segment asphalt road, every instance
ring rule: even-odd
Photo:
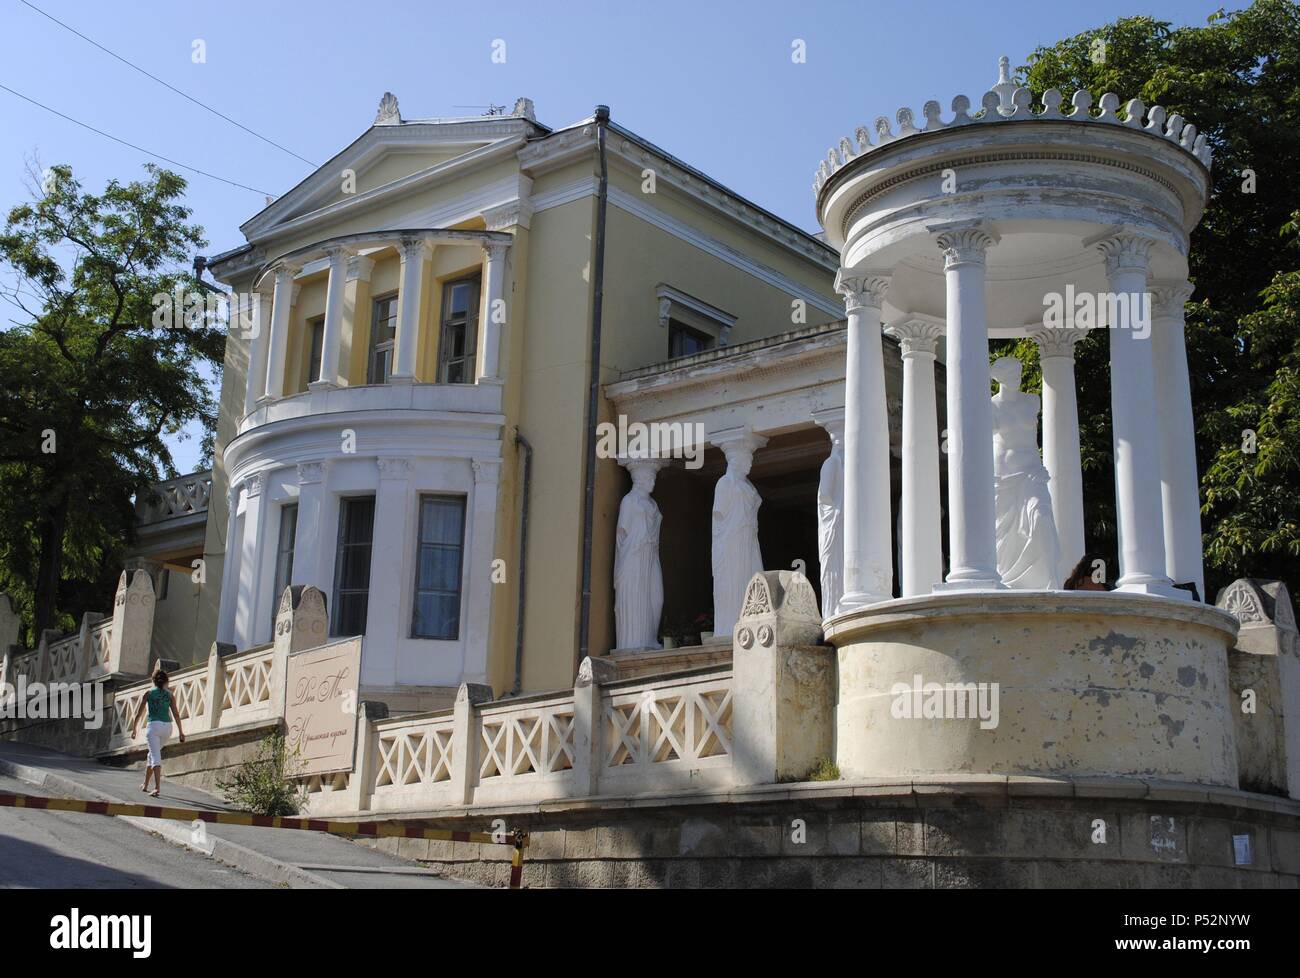
[[[267,888],[273,885],[107,816],[0,808],[0,888],[62,888],[95,889],[209,888],[226,889]],[[0,793],[43,795],[50,794],[26,782],[0,775]]]

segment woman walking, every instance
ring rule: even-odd
[[[153,674],[154,687],[142,699],[132,727],[132,739],[136,736],[141,718],[147,708],[148,720],[146,728],[146,738],[148,746],[148,760],[142,790],[156,798],[160,796],[162,772],[161,746],[170,738],[172,731],[171,719],[174,717],[181,744],[186,740],[178,711],[168,689],[169,677],[160,669]],[[155,782],[154,790],[150,792],[149,786],[152,775]]]

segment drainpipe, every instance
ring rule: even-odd
[[[596,471],[596,428],[598,421],[601,340],[606,223],[608,192],[608,171],[606,147],[606,131],[610,116],[609,106],[599,105],[595,108],[599,170],[593,271],[591,359],[587,410],[586,451],[584,490],[582,589],[579,626],[580,630],[575,669],[589,654],[595,475]]]
[[[514,683],[510,695],[519,695],[522,689],[522,677],[526,599],[526,575],[528,544],[529,506],[531,483],[532,447],[516,426],[514,432],[515,445],[523,454],[522,494],[518,567],[518,591]]]

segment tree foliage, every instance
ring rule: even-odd
[[[1208,599],[1237,576],[1266,576],[1300,582],[1300,464],[1294,445],[1299,432],[1300,310],[1294,216],[1300,205],[1295,175],[1300,153],[1300,6],[1290,0],[1259,0],[1244,11],[1212,13],[1205,26],[1177,28],[1149,17],[1124,18],[1035,51],[1018,73],[1037,98],[1047,89],[1091,91],[1095,100],[1108,91],[1177,112],[1196,124],[1214,150],[1211,201],[1191,241],[1190,276],[1196,291],[1187,308],[1187,348],[1198,439]],[[1076,365],[1089,546],[1112,554],[1116,551],[1107,337],[1099,331],[1079,344]],[[1022,341],[1014,350],[1027,364],[1026,384],[1039,382],[1034,344]]]
[[[85,191],[65,165],[47,170],[31,201],[12,208],[0,236],[0,264],[16,283],[3,290],[11,311],[21,312],[0,331],[0,588],[14,596],[35,639],[44,627],[71,627],[81,611],[108,608],[122,548],[134,530],[132,496],[164,474],[176,475],[165,437],[178,434],[190,421],[202,422],[209,446],[217,409],[200,367],[220,365],[225,333],[209,318],[175,316],[155,322],[156,296],[194,288],[189,255],[205,243],[182,202],[185,180],[166,170],[149,165],[146,179],[124,183],[112,179],[100,194]]]

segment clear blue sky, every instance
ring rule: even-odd
[[[475,114],[458,106],[512,105],[518,95],[533,98],[540,122],[557,127],[587,116],[597,102],[610,105],[614,119],[798,226],[816,230],[810,180],[827,147],[860,124],[936,97],[946,108],[954,94],[965,93],[975,101],[996,79],[997,57],[1007,53],[1018,66],[1033,49],[1125,15],[1148,14],[1179,24],[1203,24],[1220,0],[1091,0],[1087,3],[1009,2],[817,2],[809,0],[752,0],[748,2],[560,3],[313,2],[235,1],[208,3],[31,0],[36,6],[181,90],[313,162],[325,161],[368,127],[384,90],[394,91],[406,118]],[[310,166],[217,118],[81,40],[17,0],[0,0],[0,84],[138,146],[272,194],[281,194],[310,172]],[[69,164],[87,187],[139,174],[146,157],[0,91],[0,207],[25,198],[26,159]],[[215,253],[242,243],[237,226],[263,206],[262,195],[180,170],[190,181],[189,202]],[[185,472],[197,463],[197,440],[176,443],[176,465]],[[806,41],[807,62],[791,62],[793,40]],[[505,63],[492,62],[493,42],[505,41]],[[204,41],[206,62],[193,62],[194,41]]]

